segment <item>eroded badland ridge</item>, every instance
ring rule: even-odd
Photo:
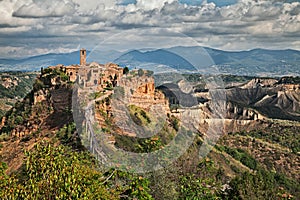
[[[33,151],[35,145],[44,140],[53,142],[55,145],[66,144],[75,149],[86,149],[80,143],[86,144],[83,137],[80,141],[78,130],[68,128],[75,122],[85,124],[90,116],[101,128],[100,134],[105,134],[109,140],[112,147],[135,152],[150,152],[163,148],[175,137],[180,127],[185,126],[190,128],[196,135],[194,143],[182,157],[174,163],[173,170],[179,171],[166,170],[163,180],[165,186],[159,187],[153,182],[152,189],[157,192],[150,193],[155,199],[168,199],[168,192],[164,191],[168,184],[173,185],[174,198],[181,199],[182,191],[176,187],[178,176],[186,176],[194,173],[195,178],[206,180],[209,176],[213,176],[214,183],[207,183],[213,194],[217,194],[218,188],[217,184],[222,185],[227,192],[225,196],[235,195],[245,199],[253,197],[261,198],[271,194],[280,199],[284,194],[296,199],[300,192],[297,184],[291,186],[300,179],[300,146],[299,142],[300,132],[300,80],[296,77],[285,77],[280,79],[264,78],[255,78],[240,81],[241,77],[225,77],[223,91],[226,98],[223,115],[217,115],[224,125],[220,139],[206,159],[202,160],[198,158],[198,150],[209,129],[215,125],[214,119],[216,115],[213,104],[214,98],[210,90],[203,81],[204,76],[197,74],[190,74],[184,75],[185,79],[172,83],[166,83],[156,88],[156,81],[162,77],[155,77],[152,72],[144,70],[130,70],[111,63],[106,64],[86,63],[86,52],[83,48],[80,52],[80,64],[68,66],[59,65],[43,69],[36,79],[31,92],[21,101],[8,111],[2,121],[1,130],[1,160],[8,164],[7,174],[20,172],[24,166],[24,150]],[[262,182],[267,181],[258,175],[268,173],[276,183],[270,193],[260,194],[247,194],[242,187],[249,187],[252,192],[256,190],[242,181],[258,178]],[[140,127],[147,131],[157,131],[156,135],[146,138],[138,139]],[[89,102],[93,102],[93,112],[88,115],[84,112]],[[192,91],[184,89],[187,84],[192,87]],[[75,112],[74,105],[80,107]],[[165,182],[166,176],[170,182]],[[203,175],[200,170],[206,171]],[[14,84],[13,79],[9,84]],[[262,185],[260,189],[266,186]]]

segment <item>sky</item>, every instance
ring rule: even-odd
[[[177,46],[186,43],[183,41],[192,41],[191,45],[196,45],[232,51],[247,50],[256,48],[275,49],[295,49],[300,50],[300,2],[292,0],[50,0],[0,0],[0,58],[17,58],[49,53],[61,53],[74,51],[83,48],[89,49],[102,48],[112,43],[114,48],[119,51],[118,44],[125,41],[125,45],[120,45],[120,49],[134,48],[137,43],[144,43],[145,48],[152,46],[147,43],[155,44],[159,47],[164,47],[166,40],[171,45]],[[141,32],[145,34],[136,34]]]

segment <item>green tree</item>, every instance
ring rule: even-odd
[[[129,68],[127,66],[123,68],[123,74],[127,75],[129,72]]]
[[[104,181],[106,177],[98,171],[93,162],[88,159],[84,153],[73,152],[64,146],[55,146],[45,142],[35,146],[34,151],[24,153],[26,154],[24,177],[18,181],[14,178],[4,174],[5,165],[2,164],[0,169],[1,173],[0,182],[1,189],[0,194],[0,199],[64,199],[119,199],[119,192],[107,187]]]
[[[231,188],[226,191],[227,195],[223,198],[230,199],[294,199],[292,194],[290,194],[290,191],[295,191],[299,190],[299,184],[275,173],[266,171],[262,169],[259,169],[256,174],[252,174],[248,172],[243,173],[242,175],[235,178],[234,177],[229,184]],[[285,196],[283,194],[290,198],[281,198]]]
[[[216,182],[212,179],[209,178],[205,179],[200,179],[192,175],[188,175],[183,177],[182,176],[180,183],[181,186],[180,191],[180,199],[191,200],[214,200],[221,199],[218,195],[214,190],[213,188],[215,187]]]
[[[56,147],[50,144],[44,143],[46,144],[37,145],[35,152],[26,152],[27,159],[26,162],[26,173],[29,177],[26,181],[26,190],[31,192],[27,194],[34,199],[116,199],[118,195],[106,189],[102,182],[102,176],[85,157],[85,155],[67,150],[65,147],[61,146]]]
[[[147,139],[139,144],[137,146],[138,151],[143,153],[150,152],[158,150],[162,147],[162,143],[160,138],[156,136],[157,137],[153,137],[149,139]]]
[[[15,124],[18,125],[22,124],[24,120],[22,116],[17,116],[15,119]]]

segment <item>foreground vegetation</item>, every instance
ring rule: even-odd
[[[158,171],[145,174],[138,174],[120,171],[116,169],[103,169],[88,151],[81,146],[80,140],[73,135],[76,133],[74,124],[69,124],[56,133],[49,141],[40,140],[31,151],[24,151],[25,157],[23,165],[18,171],[9,175],[5,174],[6,164],[2,162],[0,170],[1,175],[0,182],[0,199],[7,199],[297,199],[300,186],[298,182],[279,173],[267,170],[247,152],[243,150],[219,145],[205,158],[201,159],[197,156],[200,143],[195,142],[182,157],[170,166]],[[150,142],[144,142],[141,150],[146,151],[155,150],[160,144],[155,141],[155,145]],[[232,158],[245,166],[246,170],[238,165],[233,165]],[[231,168],[236,177],[230,178],[227,168]],[[222,164],[215,157],[222,157],[226,164]]]

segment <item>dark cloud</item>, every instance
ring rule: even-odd
[[[6,24],[0,24],[0,29],[3,28],[14,28],[18,27],[18,25]]]
[[[289,13],[290,15],[295,16],[300,14],[300,4],[297,5],[297,6],[292,9]]]

